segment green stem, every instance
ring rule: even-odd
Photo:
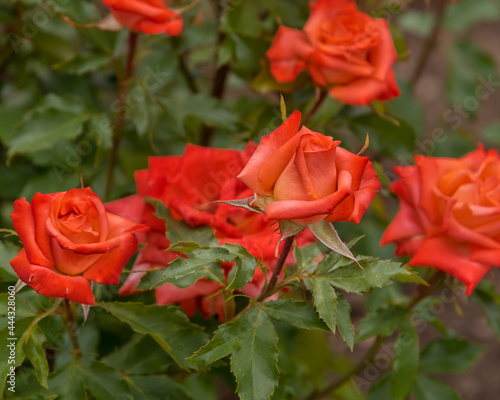
[[[372,363],[374,360],[383,343],[389,338],[387,337],[377,336],[375,341],[366,354],[350,371],[331,383],[321,391],[315,391],[305,399],[308,400],[317,400],[327,395],[331,392],[339,388],[353,377],[363,371],[366,365]],[[420,285],[412,298],[408,303],[406,308],[409,313],[421,300],[437,291],[437,290],[443,286],[446,275],[443,271],[437,271],[429,281],[428,286],[424,285]]]
[[[430,56],[436,45],[443,25],[446,8],[448,4],[449,0],[438,0],[436,7],[436,15],[434,25],[430,34],[427,38],[423,46],[423,48],[419,56],[416,67],[410,80],[411,87],[414,88],[415,87],[423,72],[424,71]]]
[[[277,283],[278,277],[284,265],[286,259],[292,247],[295,236],[291,236],[285,239],[283,248],[270,280],[267,286],[262,291],[258,297],[256,301],[263,301],[273,293]]]
[[[129,34],[127,59],[126,62],[124,75],[118,79],[118,83],[117,116],[112,138],[112,146],[108,158],[105,191],[105,196],[108,200],[112,189],[114,181],[114,170],[117,159],[118,152],[123,135],[127,113],[126,98],[134,68],[133,63],[137,42],[138,34],[131,31]]]
[[[312,118],[315,114],[325,99],[327,95],[327,91],[322,90],[319,95],[314,105],[305,118],[303,122],[303,125],[307,124]]]
[[[70,304],[70,300],[64,299],[65,310],[66,316],[65,327],[69,337],[72,343],[73,348],[73,352],[74,358],[78,358],[82,356],[82,352],[79,343],[76,331],[76,322]]]
[[[224,94],[226,81],[230,70],[229,64],[225,64],[219,66],[216,70],[211,91],[211,97],[221,100]],[[205,125],[203,128],[200,140],[200,144],[203,146],[209,146],[212,137],[214,132],[214,128]],[[221,4],[216,0],[211,0],[212,6],[220,25],[220,19],[224,10]],[[227,35],[219,29],[217,40],[217,45],[220,46],[224,41]],[[217,63],[217,55],[214,62]]]

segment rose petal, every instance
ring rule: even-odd
[[[435,237],[425,239],[417,253],[414,255],[409,264],[411,266],[416,266],[433,267],[443,271],[455,277],[467,286],[467,290],[466,294],[470,295],[473,289],[479,282],[493,267],[471,260],[471,253],[467,245],[463,243],[456,242],[446,237]]]
[[[38,293],[50,297],[62,297],[84,304],[94,305],[95,301],[92,292],[91,286],[87,279],[80,276],[74,277],[59,274],[47,268],[31,264],[26,255],[26,253],[23,248],[18,255],[11,261],[11,265],[22,281],[32,287]]]
[[[127,262],[138,249],[138,240],[133,232],[123,234],[115,239],[118,243],[117,246],[106,252],[91,266],[83,273],[83,277],[98,283],[109,284],[118,284],[120,275]]]
[[[49,238],[40,226],[45,226],[47,214],[47,209],[43,208],[36,213],[24,197],[14,202],[14,210],[11,216],[14,228],[18,234],[26,252],[27,258],[34,264],[49,268],[53,268],[52,256],[48,257],[44,254],[51,254],[50,249]],[[40,203],[45,202],[49,204],[54,197],[48,195],[42,199],[39,198],[45,196],[37,193],[35,196]],[[42,250],[36,239],[39,239],[44,250]]]
[[[276,201],[266,206],[265,209],[266,214],[269,219],[282,220],[299,220],[329,214],[349,195],[350,191],[344,189],[336,192],[331,195],[315,201],[292,200]],[[309,221],[308,223],[300,222],[303,224],[314,223]]]
[[[288,151],[282,151],[281,158],[275,157],[275,153],[286,143],[294,139],[297,143],[299,138],[295,138],[300,125],[301,113],[295,110],[294,113],[270,135],[264,136],[254,153],[248,162],[237,177],[255,192],[264,195],[270,195],[272,187],[280,173],[286,166],[293,155],[294,151],[293,144]],[[260,174],[262,166],[273,156],[276,162],[276,166],[269,165],[269,172],[273,175],[269,177]],[[265,182],[261,182],[261,177]]]

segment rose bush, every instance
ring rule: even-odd
[[[24,247],[11,262],[12,267],[22,281],[43,295],[53,297],[62,297],[86,304],[95,304],[90,281],[106,284],[118,284],[121,272],[127,261],[138,250],[138,242],[134,232],[143,232],[148,229],[145,225],[139,224],[107,212],[98,196],[89,188],[73,189],[66,192],[49,194],[35,194],[30,205],[25,198],[14,201],[15,209],[11,216],[15,228]]]
[[[268,267],[267,274],[271,273],[276,261],[275,252],[280,236],[265,215],[222,203],[213,203],[214,201],[246,198],[252,195],[252,191],[236,178],[256,148],[251,142],[244,151],[228,149],[225,150],[188,145],[183,156],[149,157],[149,169],[136,171],[135,176],[138,194],[106,204],[106,209],[150,226],[151,230],[139,236],[139,241],[147,245],[141,250],[133,268],[136,272],[156,268],[166,268],[171,261],[178,257],[177,253],[165,251],[171,244],[165,235],[166,229],[165,222],[154,215],[154,207],[142,200],[148,198],[161,200],[168,209],[174,219],[180,220],[192,227],[210,226],[220,243],[236,243],[241,245]],[[155,289],[158,304],[180,303],[188,315],[193,315],[197,308],[205,318],[217,312],[222,321],[224,300],[221,293],[222,285],[202,278],[190,287],[180,288],[170,284],[165,284]],[[257,297],[266,281],[261,271],[257,270],[252,281],[242,288],[242,293],[252,297]],[[120,294],[127,295],[135,292],[144,272],[131,273],[120,290]],[[298,237],[299,245],[304,245],[314,240],[308,231]],[[233,268],[233,263],[222,263],[226,274]],[[287,260],[287,265],[294,263],[291,254]]]
[[[278,220],[290,220],[303,225],[313,224],[324,219],[328,222],[341,221],[359,222],[381,185],[368,157],[357,156],[339,147],[340,141],[334,141],[333,138],[310,130],[304,126],[299,130],[301,114],[295,111],[284,123],[269,135],[264,137],[238,178],[254,191],[258,204],[263,207],[268,218]]]
[[[183,25],[180,14],[167,8],[164,1],[160,0],[103,0],[104,5],[109,7],[112,15],[121,25],[135,31],[142,32],[146,34],[156,34],[165,33],[171,36],[175,36],[181,33]]]
[[[455,277],[465,284],[469,296],[477,284],[494,266],[500,266],[500,238],[499,234],[500,220],[500,158],[496,150],[486,152],[482,145],[478,149],[458,159],[415,156],[415,166],[393,167],[400,180],[391,184],[391,189],[400,198],[400,208],[396,216],[384,233],[381,244],[396,243],[396,255],[411,255],[410,265],[432,267],[445,272]]]
[[[357,10],[356,2],[348,0],[318,0],[310,3],[311,11],[309,18],[303,29],[299,30],[281,26],[278,31],[267,54],[270,64],[270,72],[278,82],[293,82],[302,71],[307,70],[316,84],[328,88],[331,96],[344,103],[356,105],[365,105],[377,100],[386,100],[399,96],[399,91],[392,68],[397,56],[387,21],[383,19],[375,19]]]

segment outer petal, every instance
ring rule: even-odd
[[[379,45],[372,48],[369,55],[370,61],[375,68],[373,77],[379,80],[386,82],[393,69],[393,64],[397,59],[397,55],[387,21],[381,17],[380,19],[372,19],[371,22],[374,26],[370,29],[376,29],[380,41]]]
[[[330,96],[342,102],[347,104],[364,106],[378,99],[379,96],[386,93],[387,88],[387,84],[383,81],[372,78],[363,78],[352,81],[348,84],[334,86],[330,91]]]
[[[95,302],[90,284],[88,280],[80,276],[73,277],[59,274],[47,268],[31,264],[26,256],[26,253],[23,248],[18,255],[10,263],[22,281],[32,287],[36,292],[49,297],[63,297],[80,303],[94,305]]]
[[[291,82],[296,79],[299,74],[305,69],[306,61],[314,50],[308,42],[306,36],[303,31],[289,28],[281,26],[278,30],[271,46],[266,54],[270,62],[270,71],[274,78],[279,82]]]
[[[46,207],[37,214],[36,224],[33,210],[31,206],[24,198],[14,201],[14,211],[11,215],[14,228],[18,234],[20,239],[23,244],[28,258],[33,264],[43,266],[49,268],[53,268],[53,263],[52,259],[48,257],[50,253],[50,244],[46,245],[49,240],[48,236],[41,231],[40,226],[42,223],[45,228],[45,221],[42,216],[47,214]],[[44,246],[45,251],[42,250],[36,240],[37,233],[40,239],[40,243]]]
[[[264,164],[268,160],[274,156],[276,151],[296,135],[300,125],[301,113],[296,111],[281,125],[269,135],[263,137],[260,143],[250,159],[237,177],[255,192],[264,195],[268,195],[272,194],[270,190],[263,188],[259,178],[261,168]],[[289,161],[281,163],[281,160],[277,160],[280,164],[281,171],[285,168]]]
[[[88,269],[83,273],[83,277],[96,282],[106,284],[118,284],[120,275],[127,262],[138,249],[138,242],[134,233],[130,232],[122,235],[118,238],[119,244],[110,251],[105,253]]]
[[[266,206],[265,209],[266,214],[269,219],[280,220],[303,220],[299,223],[306,225],[311,223],[317,222],[317,218],[313,218],[315,221],[313,222],[312,217],[322,216],[320,219],[333,212],[334,209],[350,194],[350,190],[339,190],[331,195],[315,201],[293,200],[276,201]],[[312,219],[310,220],[304,220],[305,219]]]
[[[487,273],[492,269],[492,267],[472,260],[470,251],[466,244],[454,241],[445,237],[435,237],[424,240],[419,250],[412,259],[409,265],[414,266],[426,266],[435,268],[443,271],[455,277],[467,286],[467,295],[470,295],[474,288],[484,276]]]
[[[390,243],[396,243],[398,244],[405,241],[410,240],[416,236],[422,236],[426,234],[417,213],[413,207],[405,201],[401,199],[400,202],[400,209],[382,236],[381,245],[386,245]],[[413,255],[414,253],[400,253],[398,255],[406,254]]]

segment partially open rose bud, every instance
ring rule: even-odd
[[[341,221],[349,221],[358,223],[381,186],[376,174],[368,157],[361,157],[339,147],[340,141],[334,141],[332,137],[314,132],[303,126],[299,131],[301,114],[295,111],[283,124],[269,135],[264,137],[254,153],[238,177],[255,192],[258,203],[263,207],[268,218],[278,220],[291,220],[299,224],[308,225],[323,220],[328,222]]]

